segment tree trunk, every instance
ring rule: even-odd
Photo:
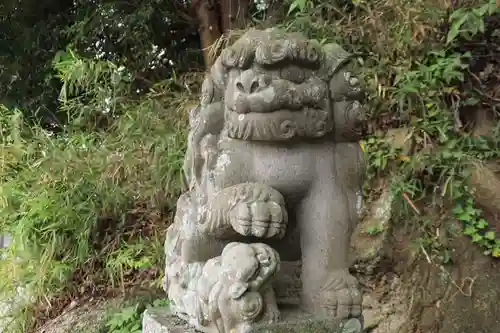
[[[243,29],[246,25],[246,21],[248,17],[249,9],[249,0],[220,0],[221,6],[221,25],[223,33],[227,33],[231,30],[238,29]]]
[[[218,39],[221,35],[221,30],[219,24],[220,15],[216,0],[195,0],[193,4],[199,24],[199,31],[206,69],[210,68],[214,60],[211,56],[211,47]]]

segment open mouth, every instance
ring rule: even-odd
[[[271,114],[284,113],[282,114],[289,113],[295,113],[313,110],[320,112],[325,110],[323,108],[313,107],[305,105],[298,108],[283,108],[269,109],[264,112],[260,111],[255,111],[246,109],[244,110],[239,110],[239,108],[233,107],[228,107],[227,110],[233,113],[235,113],[239,114],[243,116],[247,114]]]
[[[247,114],[251,113],[256,114],[267,114],[271,113],[288,112],[301,112],[307,110],[323,110],[324,108],[320,107],[316,104],[308,103],[298,104],[294,106],[290,105],[281,105],[278,107],[271,106],[265,107],[258,107],[257,104],[258,103],[252,104],[250,100],[249,102],[243,104],[237,105],[233,104],[226,107],[228,111],[240,114]]]

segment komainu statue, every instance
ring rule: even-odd
[[[175,219],[167,233],[165,287],[174,312],[198,330],[207,333],[251,333],[253,325],[280,321],[279,305],[285,301],[275,290],[287,290],[280,282],[289,279],[279,269],[290,263],[298,264],[300,284],[296,305],[305,313],[324,318],[348,318],[361,316],[361,296],[357,281],[348,271],[349,239],[360,213],[363,158],[358,142],[362,134],[363,92],[358,79],[348,69],[353,57],[336,44],[322,45],[299,35],[270,30],[250,30],[232,45],[223,50],[203,82],[200,105],[190,113],[190,130],[184,169],[189,190],[179,198]]]

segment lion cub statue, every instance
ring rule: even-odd
[[[363,134],[363,90],[357,77],[348,70],[352,56],[336,44],[321,45],[300,35],[269,30],[250,30],[232,45],[224,49],[207,75],[202,86],[200,106],[190,113],[190,130],[184,168],[189,190],[179,198],[174,222],[167,232],[165,287],[175,312],[199,330],[208,333],[251,332],[252,324],[280,321],[279,299],[273,291],[272,283],[282,262],[300,262],[300,309],[317,317],[340,318],[360,317],[362,296],[357,281],[348,271],[348,256],[350,237],[359,217],[363,176],[363,156],[358,142]]]

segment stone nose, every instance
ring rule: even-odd
[[[235,86],[237,90],[242,93],[249,94],[257,92],[269,86],[271,80],[270,76],[263,74],[257,74],[251,70],[247,70],[242,73],[235,81]]]

